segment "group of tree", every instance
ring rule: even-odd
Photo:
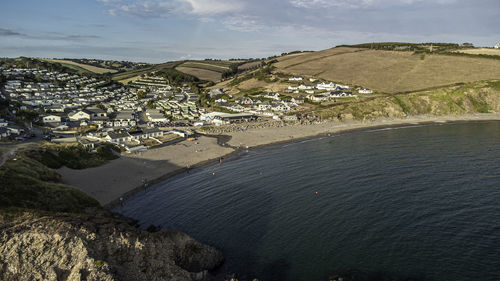
[[[162,77],[166,78],[170,85],[177,86],[181,86],[186,83],[189,84],[194,84],[202,82],[200,79],[195,76],[181,72],[173,68],[166,68],[156,72],[156,75]]]

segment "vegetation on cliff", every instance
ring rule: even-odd
[[[22,208],[47,211],[70,212],[82,212],[85,208],[92,207],[99,207],[99,203],[94,199],[82,192],[72,187],[65,185],[60,182],[60,175],[52,169],[46,166],[32,156],[34,152],[30,151],[29,153],[21,153],[11,160],[6,161],[0,168],[0,206],[3,208]]]
[[[0,168],[0,280],[107,280],[210,280],[208,271],[217,267],[223,262],[223,255],[214,248],[200,243],[183,233],[164,230],[153,232],[141,230],[135,225],[135,221],[102,209],[97,201],[84,193],[72,187],[61,183],[61,176],[50,167],[71,166],[78,168],[95,165],[115,157],[111,147],[106,147],[93,155],[78,147],[60,147],[56,150],[38,147],[16,152],[16,157],[6,161]]]
[[[391,95],[380,95],[373,97],[321,107],[316,113],[323,119],[337,119],[344,120],[348,119],[363,120],[370,120],[380,118],[400,118],[408,116],[427,115],[455,115],[475,113],[485,113],[500,112],[500,81],[484,81],[472,83],[462,84],[441,88],[411,93],[403,93]]]

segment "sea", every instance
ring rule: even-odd
[[[142,228],[154,225],[168,230],[185,232],[201,242],[214,246],[222,251],[226,260],[220,271],[237,273],[242,279],[309,281],[326,280],[335,275],[354,272],[366,276],[390,276],[404,280],[449,280],[457,281],[476,280],[487,281],[500,280],[500,121],[450,123],[419,125],[403,125],[395,127],[369,129],[330,135],[243,151],[237,155],[168,179],[136,194],[115,211],[138,220]]]

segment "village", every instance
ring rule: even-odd
[[[169,84],[167,79],[153,74],[146,75],[125,85],[92,77],[33,68],[1,68],[0,70],[5,80],[1,98],[8,101],[10,118],[0,119],[0,138],[4,140],[28,141],[39,133],[43,139],[56,143],[79,143],[89,149],[94,149],[101,143],[112,143],[120,146],[124,151],[131,152],[144,150],[150,147],[174,143],[180,140],[191,139],[197,127],[226,125],[235,123],[272,120],[285,121],[297,121],[303,116],[297,111],[305,102],[314,103],[326,102],[338,98],[356,98],[348,86],[309,78],[306,85],[304,77],[288,77],[289,85],[282,93],[270,92],[262,92],[244,96],[234,97],[224,89],[216,88],[208,89],[203,92],[205,104],[201,102],[200,95],[193,92],[187,84],[176,87]],[[14,122],[15,116],[25,112],[37,113],[37,118],[28,122]],[[358,89],[358,94],[372,94],[370,89]]]

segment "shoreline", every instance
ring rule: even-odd
[[[111,210],[126,202],[126,200],[141,191],[147,190],[150,186],[166,180],[180,174],[185,173],[189,169],[201,168],[217,161],[222,157],[227,158],[237,157],[238,154],[247,149],[255,149],[288,143],[293,143],[323,137],[329,135],[362,131],[376,129],[381,129],[412,125],[423,126],[437,124],[450,124],[474,122],[481,122],[500,121],[500,113],[489,113],[487,114],[472,114],[453,116],[418,116],[401,119],[382,119],[366,122],[356,121],[340,122],[326,121],[316,124],[283,126],[278,128],[273,127],[254,129],[242,132],[233,132],[216,135],[202,134],[200,138],[208,138],[216,141],[215,145],[221,149],[216,157],[211,157],[194,162],[187,167],[177,166],[167,172],[147,177],[153,179],[145,181],[145,184],[134,185],[124,178],[118,185],[120,195],[102,203],[102,198],[96,198],[104,208]],[[66,168],[59,170],[63,177],[63,181],[85,192],[91,196],[96,197],[87,187],[72,184]],[[98,174],[107,174],[104,168],[107,164],[100,167],[92,168]],[[136,156],[121,155],[121,158],[135,158],[139,161],[146,159]],[[161,154],[160,148],[148,150],[153,154]],[[248,144],[234,145],[244,138]],[[90,169],[85,169],[74,173],[84,173]],[[306,126],[310,131],[303,132]],[[279,130],[284,131],[280,135]],[[284,135],[293,136],[288,138]],[[83,180],[89,179],[85,176]]]

